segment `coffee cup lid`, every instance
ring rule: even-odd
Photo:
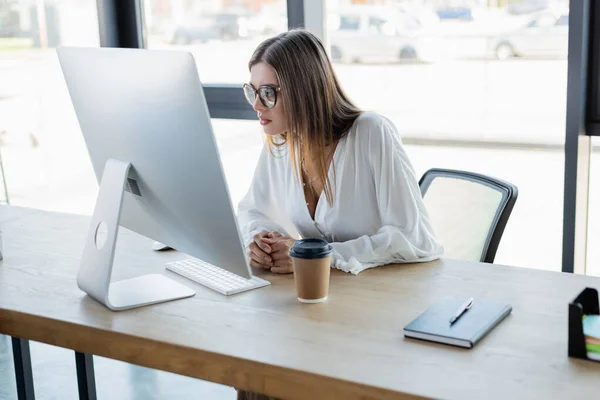
[[[290,256],[297,258],[306,259],[317,259],[326,257],[330,255],[333,251],[332,246],[325,240],[318,238],[309,238],[296,241],[290,250]]]

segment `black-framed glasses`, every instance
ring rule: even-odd
[[[243,88],[245,96],[248,101],[253,107],[256,102],[257,97],[266,108],[272,108],[276,105],[277,99],[277,94],[281,91],[280,87],[273,85],[262,85],[255,89],[252,85],[248,84],[244,84]]]

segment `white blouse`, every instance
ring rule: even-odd
[[[347,134],[337,145],[329,172],[333,190],[333,205],[329,204],[324,192],[319,198],[313,220],[309,214],[302,185],[292,167],[287,150],[287,146],[283,146],[272,155],[266,145],[259,159],[250,189],[239,205],[238,217],[245,246],[249,246],[254,235],[261,231],[276,231],[296,238],[321,237],[331,243],[334,250],[332,261],[332,267],[356,274],[368,268],[391,263],[422,262],[431,261],[441,256],[443,248],[436,240],[413,169],[401,142],[397,129],[391,121],[377,114],[368,112],[358,117]]]

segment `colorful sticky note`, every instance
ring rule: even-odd
[[[591,338],[600,339],[600,315],[587,315],[583,317],[583,331],[584,335]]]
[[[599,353],[600,355],[600,344],[591,344],[587,343],[586,346],[586,351],[588,352]]]

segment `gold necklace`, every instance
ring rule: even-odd
[[[301,170],[305,175],[307,179],[302,183],[303,189],[308,182],[309,191],[313,201],[320,197],[315,189],[313,183],[320,177],[318,176],[311,179],[305,166],[305,159],[304,154],[302,151],[301,162]],[[330,148],[326,156],[327,160],[331,155],[331,148]],[[307,206],[309,206],[309,202],[306,202]]]
[[[304,156],[302,156],[301,163],[301,169],[303,173],[306,177],[306,179],[303,178],[304,182],[302,184],[303,188],[306,188],[307,183],[310,197],[313,202],[319,198],[313,184],[313,182],[317,180],[319,177],[317,176],[311,179],[310,179],[309,175],[305,166]],[[308,200],[306,203],[307,207],[310,207],[310,203]]]

